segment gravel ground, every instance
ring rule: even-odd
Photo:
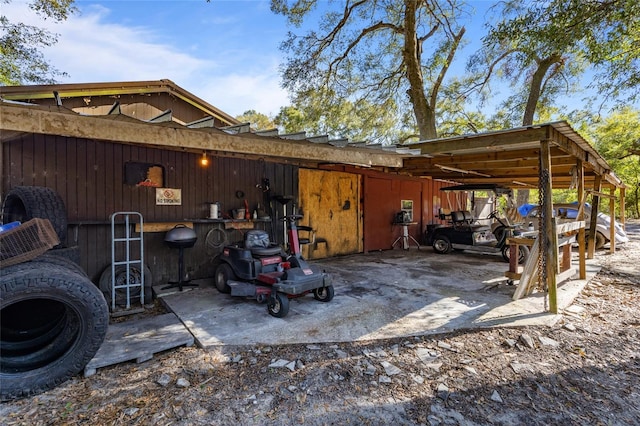
[[[596,254],[603,267],[555,326],[461,331],[446,334],[355,343],[245,347],[227,347],[216,349],[182,348],[158,355],[144,364],[122,364],[100,370],[90,378],[77,377],[45,394],[0,405],[0,423],[8,425],[94,424],[125,425],[387,425],[546,425],[553,424],[640,425],[640,221],[631,221],[626,227],[633,241],[618,248],[614,256],[603,250]]]

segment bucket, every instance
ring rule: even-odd
[[[234,219],[245,219],[245,214],[246,210],[244,209],[235,209],[237,210],[233,210],[234,215]]]
[[[219,205],[216,203],[211,203],[210,206],[210,213],[209,218],[212,219],[218,219],[219,215]]]

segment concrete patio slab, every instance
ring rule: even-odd
[[[311,295],[291,300],[289,314],[284,318],[276,318],[269,315],[266,307],[251,299],[239,298],[217,292],[211,281],[201,279],[199,287],[190,287],[182,292],[174,291],[159,295],[170,310],[176,314],[195,338],[197,344],[202,347],[226,345],[279,344],[358,341],[439,333],[462,329],[504,326],[551,325],[560,317],[547,312],[544,292],[513,302],[512,296],[516,286],[507,286],[504,274],[509,266],[497,256],[456,252],[446,255],[436,255],[429,248],[368,253],[313,261],[332,275],[336,297],[329,303],[318,302]],[[587,262],[587,280],[569,280],[558,285],[558,304],[560,310],[568,307],[586,284],[600,269],[594,262]]]

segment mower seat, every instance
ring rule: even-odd
[[[245,235],[245,249],[249,249],[254,256],[273,256],[281,253],[281,248],[278,246],[270,243],[268,232],[261,230],[250,230]]]

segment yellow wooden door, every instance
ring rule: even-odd
[[[316,244],[309,246],[303,246],[303,256],[309,259],[326,257],[344,254],[358,253],[362,251],[362,229],[360,199],[360,175],[331,171],[312,170],[300,168],[299,173],[299,206],[304,217],[299,223],[314,228],[316,236]]]

